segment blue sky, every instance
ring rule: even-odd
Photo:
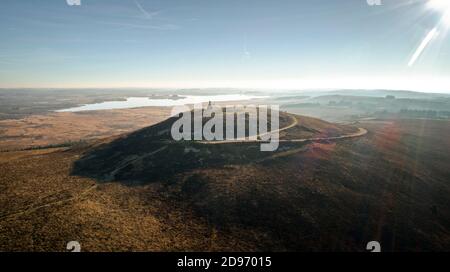
[[[382,6],[369,6],[366,0],[225,0],[162,0],[81,0],[81,6],[68,6],[65,0],[2,0],[0,17],[0,87],[211,87],[233,87],[287,89],[300,88],[373,88],[416,89],[426,91],[450,91],[450,44],[446,26],[439,24],[443,12],[428,8],[428,0],[382,0]],[[407,67],[411,57],[429,31],[438,25],[439,33],[430,43],[412,67]]]

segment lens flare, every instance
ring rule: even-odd
[[[433,9],[442,13],[442,21],[445,25],[450,27],[450,1],[448,0],[429,0],[428,5],[431,9]]]
[[[438,28],[441,28],[442,25],[445,25],[446,27],[450,27],[450,0],[429,0],[427,4],[429,8],[437,11],[443,15],[439,24],[428,33],[414,53],[410,60],[408,64],[409,67],[412,67],[420,56],[430,43],[439,33]]]
[[[437,28],[433,28],[427,35],[423,40],[420,45],[415,52],[410,61],[408,64],[409,67],[413,66],[416,61],[417,60],[428,45],[438,34]]]

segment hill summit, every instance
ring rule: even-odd
[[[261,152],[259,147],[260,135],[251,135],[248,124],[248,116],[245,116],[247,140],[229,141],[205,141],[204,139],[196,141],[176,141],[172,139],[171,128],[181,117],[175,116],[155,125],[137,131],[130,134],[123,135],[111,141],[93,146],[85,151],[83,155],[74,165],[73,174],[91,177],[104,181],[116,181],[138,183],[154,182],[162,179],[166,179],[175,174],[194,169],[221,166],[232,164],[247,164],[267,158],[299,146],[304,142],[314,139],[321,139],[325,140],[329,137],[337,137],[356,132],[356,128],[349,126],[333,124],[318,119],[279,112],[279,130],[280,148],[274,152]],[[211,118],[202,118],[202,125],[206,124]],[[248,140],[248,136],[253,136],[254,140]],[[270,132],[270,118],[267,118],[269,123]],[[195,112],[191,111],[193,117]]]

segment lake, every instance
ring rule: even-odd
[[[147,97],[129,97],[124,101],[111,101],[91,104],[87,104],[82,106],[59,110],[56,112],[73,112],[97,110],[120,109],[144,107],[153,106],[175,106],[192,104],[209,102],[244,101],[261,98],[266,98],[262,96],[255,96],[240,94],[231,94],[229,95],[215,95],[207,96],[201,95],[197,96],[189,95],[185,96],[181,96],[176,99],[162,99]]]

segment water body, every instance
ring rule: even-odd
[[[59,110],[56,112],[73,112],[86,111],[97,110],[120,109],[133,108],[153,106],[175,106],[193,104],[200,103],[204,103],[210,101],[215,102],[238,101],[244,101],[253,99],[266,98],[262,96],[253,96],[241,94],[232,94],[228,95],[199,96],[183,96],[176,99],[161,99],[145,97],[130,97],[125,100],[127,101],[111,101],[91,104],[87,104],[82,106]]]

